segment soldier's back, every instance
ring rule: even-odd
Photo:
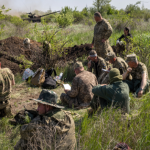
[[[75,135],[75,126],[74,121],[71,115],[64,111],[59,109],[55,109],[44,115],[41,116],[39,115],[33,119],[30,123],[22,126],[20,131],[21,135],[21,137],[20,141],[16,144],[15,149],[16,150],[20,148],[22,149],[27,147],[36,148],[37,145],[40,144],[41,148],[46,149],[66,150],[66,149],[70,150],[74,150],[76,142]],[[31,137],[33,142],[31,145]]]
[[[97,80],[96,76],[92,73],[87,71],[82,71],[82,72],[78,74],[75,78],[75,79],[78,84],[78,99],[80,104],[83,103],[89,103],[93,97],[92,90],[93,86],[96,86],[97,84]]]

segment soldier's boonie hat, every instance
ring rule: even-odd
[[[97,52],[95,50],[91,50],[89,54],[90,57],[96,57],[97,56]]]
[[[107,61],[108,61],[116,57],[116,54],[114,52],[110,52],[108,53],[107,54],[107,55],[105,59]]]
[[[127,55],[127,60],[126,61],[127,63],[131,61],[134,62],[138,61],[137,60],[136,54],[129,54],[131,55]]]
[[[83,67],[83,66],[82,62],[78,61],[74,64],[74,69],[81,67]]]
[[[39,98],[37,99],[30,99],[35,101],[39,103],[41,103],[47,105],[54,106],[52,107],[60,108],[61,109],[65,107],[57,105],[57,99],[58,97],[56,93],[50,90],[44,89],[43,89],[40,94]]]

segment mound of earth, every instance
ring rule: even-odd
[[[34,62],[36,62],[37,56],[36,54],[42,54],[42,48],[41,50],[42,45],[40,43],[31,40],[31,44],[30,49],[26,48],[23,43],[23,39],[16,37],[9,37],[9,38],[2,40],[0,40],[0,61],[2,65],[2,68],[6,67],[11,69],[13,72],[15,74],[19,72],[20,73],[24,70],[19,67],[20,63],[22,66],[22,62],[20,61],[15,60],[22,55],[26,58],[24,59]]]
[[[63,56],[60,58],[67,61],[74,60],[77,58],[82,57],[86,55],[89,55],[90,50],[92,50],[91,45],[92,44],[85,44],[83,45],[82,43],[81,45],[77,46],[79,45],[75,45],[74,47],[69,47],[64,49]]]

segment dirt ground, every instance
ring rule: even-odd
[[[19,111],[25,108],[28,109],[32,109],[37,108],[37,103],[34,101],[29,99],[35,98],[33,99],[37,99],[39,97],[40,93],[42,90],[43,89],[36,87],[37,88],[33,87],[28,86],[24,81],[24,83],[15,85],[14,87],[13,85],[11,96],[11,101],[10,101],[12,113],[14,115]],[[58,96],[59,97],[61,96],[59,95],[63,92],[63,88],[61,87],[56,88],[58,89],[54,89],[52,90],[56,92]],[[59,102],[59,98],[58,98],[58,99]]]

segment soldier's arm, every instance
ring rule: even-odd
[[[104,24],[105,28],[105,34],[104,38],[105,40],[109,39],[109,38],[111,35],[113,30],[112,29],[111,24],[110,26],[109,22],[107,22]]]
[[[123,80],[126,80],[127,77],[132,70],[132,68],[128,68],[126,72],[122,74],[123,78]]]
[[[75,98],[78,94],[78,79],[75,77],[73,80],[72,84],[71,91],[68,91],[66,94],[70,97],[71,97]]]
[[[145,71],[142,75],[142,79],[140,88],[143,89],[145,88],[143,87],[145,87],[147,83],[146,77],[146,73]]]
[[[89,63],[91,63],[90,67],[89,68],[89,64],[88,64],[88,68],[87,71],[92,72],[93,64],[91,60],[87,63]]]
[[[124,34],[119,38],[117,40],[121,41],[122,38],[124,38]]]

